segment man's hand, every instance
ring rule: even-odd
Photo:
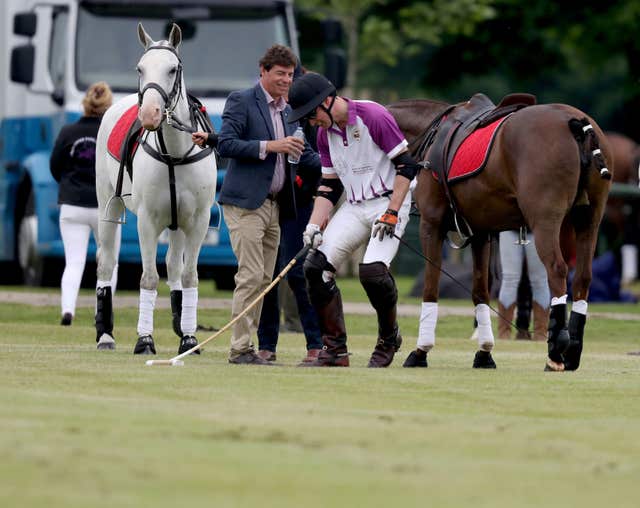
[[[398,222],[398,211],[391,209],[387,209],[385,213],[381,217],[375,221],[372,234],[372,237],[378,237],[381,242],[386,234],[391,237],[395,234],[395,228]]]
[[[281,139],[267,141],[266,150],[268,152],[283,153],[292,155],[298,157],[302,154],[305,145],[304,140],[293,136],[288,136]]]
[[[200,131],[192,133],[192,142],[197,145],[202,146],[204,146],[207,141],[208,137],[208,133]]]
[[[303,234],[303,242],[305,246],[310,246],[311,249],[315,249],[322,244],[322,235],[321,230],[319,225],[308,223]]]

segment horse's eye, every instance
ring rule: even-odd
[[[176,73],[177,69],[178,68],[173,67],[175,68],[170,69],[169,73],[170,75],[174,75]]]
[[[136,72],[139,74],[143,73],[142,72],[140,67],[138,66],[136,66]]]

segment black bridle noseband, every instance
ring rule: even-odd
[[[170,46],[157,45],[148,47],[145,51],[145,55],[149,50],[159,49],[169,51],[175,55],[178,60],[178,64],[175,81],[169,94],[167,94],[161,86],[154,82],[147,83],[140,91],[140,77],[138,83],[138,107],[141,107],[144,94],[148,89],[155,89],[161,96],[165,103],[166,115],[169,111],[173,112],[177,104],[182,88],[182,62],[176,50]]]

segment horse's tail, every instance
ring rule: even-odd
[[[598,137],[588,118],[584,117],[581,119],[572,118],[568,123],[571,131],[578,144],[580,152],[581,174],[581,188],[583,185],[583,180],[587,178],[587,173],[593,162],[602,179],[609,180],[612,178],[612,174],[606,166],[606,163],[601,151]]]

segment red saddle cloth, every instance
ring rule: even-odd
[[[491,148],[497,132],[502,123],[509,116],[505,116],[486,126],[476,130],[460,145],[454,156],[448,175],[448,182],[452,182],[475,175],[484,169],[490,153]]]
[[[118,120],[111,132],[108,139],[107,146],[109,154],[119,162],[121,159],[122,145],[132,124],[135,122],[138,112],[138,106],[137,104],[130,107]],[[138,145],[137,141],[132,148],[132,153],[134,153]]]

